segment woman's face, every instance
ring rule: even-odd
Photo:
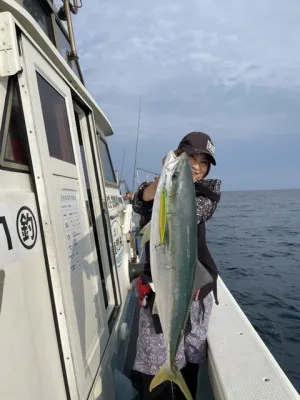
[[[203,179],[207,174],[208,172],[209,166],[209,162],[205,154],[195,154],[197,155],[189,156],[189,162],[191,167],[193,179],[195,181]]]

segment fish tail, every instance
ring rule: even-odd
[[[141,241],[140,246],[142,249],[148,241],[150,241],[151,224],[151,220],[149,223],[144,226],[140,232],[141,235],[142,233],[142,237]]]
[[[188,400],[193,400],[193,397],[192,397],[184,379],[180,371],[175,364],[171,368],[165,363],[159,370],[151,382],[149,390],[150,390],[150,392],[155,388],[164,382],[168,380],[175,383],[179,387],[186,398]]]

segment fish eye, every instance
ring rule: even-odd
[[[178,172],[175,172],[172,176],[172,180],[175,181],[173,180],[177,180],[178,176]]]

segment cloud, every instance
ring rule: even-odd
[[[300,84],[300,54],[297,50],[299,33],[300,4],[294,0],[285,5],[279,0],[262,2],[258,0],[250,2],[235,0],[224,2],[207,0],[173,1],[165,0],[148,2],[115,0],[114,2],[89,0],[74,18],[74,24],[81,65],[87,85],[112,123],[116,135],[110,141],[116,169],[121,162],[123,151],[127,149],[125,175],[132,176],[139,98],[142,97],[141,133],[139,151],[140,167],[157,171],[161,156],[170,148],[174,148],[179,140],[186,132],[197,129],[207,131],[213,136],[219,155],[228,150],[226,141],[239,140],[239,146],[250,146],[260,137],[268,137],[276,147],[278,135],[299,135],[298,116]],[[269,158],[266,174],[273,170],[274,159]],[[149,150],[154,144],[160,148],[149,157]],[[237,164],[236,168],[243,171],[243,166]],[[249,182],[249,187],[256,184]]]
[[[236,76],[245,81],[264,83],[268,85],[280,85],[292,82],[291,77],[299,82],[297,71],[300,59],[297,49],[298,21],[300,17],[300,6],[295,2],[289,7],[278,1],[273,2],[256,0],[248,4],[244,1],[240,2],[238,0],[226,2],[190,0],[188,6],[183,0],[175,2],[164,1],[162,5],[156,1],[146,4],[136,0],[129,1],[125,4],[118,0],[113,3],[93,0],[80,11],[81,15],[75,23],[79,48],[83,50],[81,58],[85,58],[86,50],[92,51],[97,60],[108,63],[116,59],[135,61],[136,69],[150,62],[152,71],[151,79],[160,76],[165,64],[179,67],[187,65],[193,61],[189,69],[205,72],[209,77],[217,71],[217,79],[224,83]],[[207,63],[215,63],[213,70],[203,70],[202,66]],[[119,66],[113,65],[114,70],[119,70]],[[127,78],[132,82],[133,74]]]

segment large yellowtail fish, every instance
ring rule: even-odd
[[[151,221],[148,228],[144,229],[143,243],[150,239],[150,256],[151,270],[155,293],[155,305],[159,315],[167,350],[167,359],[151,382],[150,391],[167,380],[176,383],[184,394],[187,400],[193,400],[183,377],[176,364],[176,356],[179,345],[183,337],[192,299],[196,268],[198,268],[197,251],[197,222],[195,192],[190,165],[186,154],[184,153],[177,157],[171,150],[166,157],[155,195]],[[209,282],[211,278],[209,274],[204,272],[204,281]]]

